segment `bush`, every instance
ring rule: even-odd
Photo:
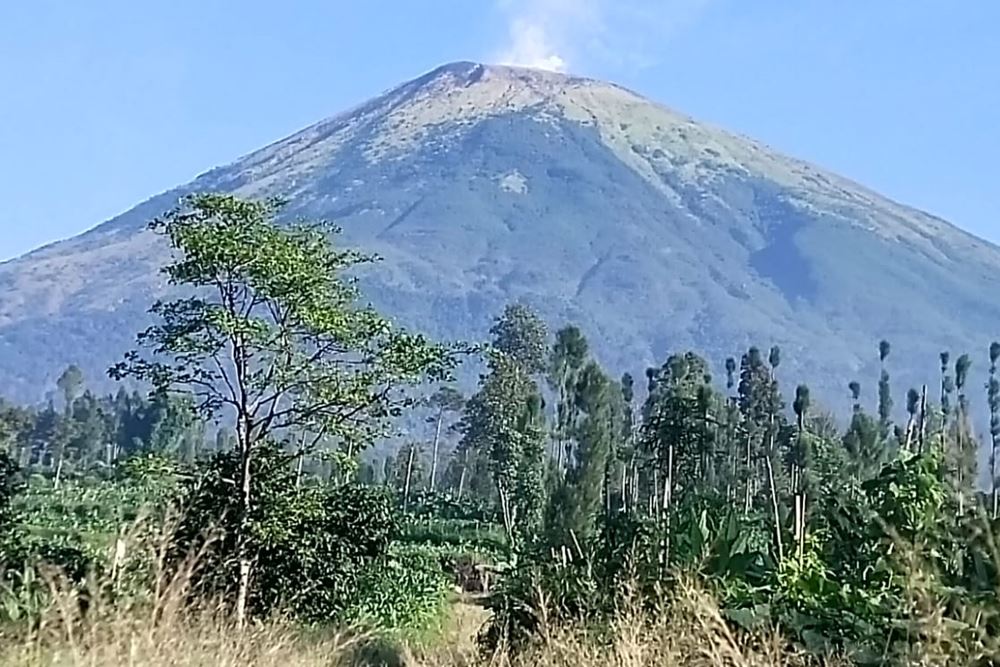
[[[272,445],[257,450],[254,460],[254,495],[249,522],[250,546],[254,564],[248,610],[255,617],[265,617],[282,610],[309,621],[331,621],[342,617],[356,596],[361,576],[369,565],[384,556],[396,530],[390,498],[379,488],[350,486],[297,488],[295,473],[288,456]],[[218,454],[206,463],[184,493],[184,516],[171,548],[172,561],[178,564],[194,554],[199,554],[194,589],[200,597],[234,600],[238,565],[236,560],[238,497],[234,480],[239,479],[239,457],[233,452]]]
[[[432,548],[410,545],[393,545],[385,556],[371,563],[358,580],[357,597],[349,611],[348,617],[374,629],[410,634],[434,631],[443,618],[449,586],[448,577],[442,568],[440,553]]]

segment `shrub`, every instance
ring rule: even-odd
[[[254,566],[248,609],[257,617],[265,617],[282,610],[311,621],[328,621],[341,618],[358,590],[358,582],[366,567],[383,556],[396,529],[389,497],[379,488],[351,486],[311,486],[299,488],[288,456],[275,446],[266,446],[255,453],[255,494],[249,519],[250,543]],[[238,522],[238,496],[234,482],[239,476],[239,456],[228,451],[210,459],[185,491],[183,519],[172,544],[171,557],[176,564],[196,553],[200,554],[194,589],[200,597],[234,600],[236,581],[236,530]]]

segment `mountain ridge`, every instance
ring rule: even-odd
[[[878,338],[893,340],[903,382],[933,379],[939,349],[974,352],[987,347],[1000,311],[986,296],[999,285],[1000,249],[937,217],[905,206],[841,176],[771,149],[758,141],[707,125],[613,83],[534,70],[458,61],[434,70],[173,188],[76,237],[47,246],[0,266],[0,371],[16,378],[17,394],[51,381],[70,356],[44,349],[72,341],[87,352],[91,374],[116,358],[145,319],[144,308],[165,288],[155,269],[165,257],[143,226],[189,192],[212,189],[247,196],[279,195],[289,200],[288,215],[331,219],[345,229],[343,242],[385,256],[384,263],[362,276],[366,296],[404,323],[447,338],[484,335],[490,318],[508,300],[525,300],[541,309],[554,326],[578,320],[610,367],[635,373],[681,347],[703,350],[718,368],[724,356],[740,354],[748,344],[785,346],[791,381],[820,381],[829,401],[842,400],[847,381],[874,373]]]

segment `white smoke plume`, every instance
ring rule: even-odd
[[[561,72],[588,63],[600,62],[629,66],[645,66],[656,60],[651,50],[699,16],[710,0],[497,0],[498,8],[507,21],[507,42],[492,59],[501,64],[529,67]]]

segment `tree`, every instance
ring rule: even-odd
[[[796,389],[796,396],[793,404],[793,408],[797,422],[795,444],[792,459],[791,470],[792,488],[794,495],[795,527],[795,534],[797,546],[797,552],[800,562],[804,556],[806,530],[806,506],[807,502],[806,483],[806,467],[809,457],[806,449],[808,441],[805,436],[807,416],[811,403],[809,386],[799,385]]]
[[[890,377],[885,365],[886,360],[892,348],[887,340],[882,340],[879,345],[880,377],[878,387],[878,409],[881,437],[886,440],[891,432],[893,403],[891,395]]]
[[[477,449],[484,452],[496,490],[505,530],[511,543],[516,549],[531,542],[537,534],[541,511],[543,447],[542,401],[536,384],[512,359],[498,352],[490,361],[491,370],[475,400],[468,405],[471,410],[466,435]]]
[[[711,400],[710,392],[706,392],[711,380],[705,360],[692,352],[671,355],[663,365],[649,373],[650,393],[643,409],[642,446],[652,465],[651,509],[660,521],[662,534],[660,561],[662,568],[669,564],[672,537],[672,521],[677,502],[690,492],[694,492],[706,476],[706,467],[711,456],[709,450],[711,446],[706,419]]]
[[[409,443],[400,448],[395,458],[396,470],[392,473],[397,486],[397,490],[402,494],[404,512],[408,509],[412,491],[418,485],[425,484],[428,477],[424,452],[418,443]]]
[[[627,512],[631,511],[638,498],[638,481],[636,435],[636,421],[634,404],[635,396],[634,380],[631,374],[624,373],[620,381],[622,409],[623,413],[621,441],[624,445],[619,448],[621,468],[620,497],[622,511]]]
[[[781,413],[784,405],[774,373],[780,361],[780,352],[776,347],[771,350],[768,358],[769,364],[765,364],[757,347],[751,347],[741,360],[738,400],[742,425],[746,441],[746,467],[751,472],[747,476],[744,515],[749,514],[753,504],[755,478],[755,468],[763,467],[768,490],[768,497],[772,517],[775,554],[780,562],[784,557],[784,549],[778,493],[778,485],[775,475],[775,462],[778,458],[777,444],[778,436],[783,426]]]
[[[293,430],[313,433],[315,443],[325,436],[353,446],[368,443],[409,400],[401,388],[423,380],[446,378],[455,360],[448,350],[393,327],[373,309],[355,307],[356,286],[341,273],[371,260],[354,252],[335,249],[328,240],[332,228],[322,224],[275,225],[281,203],[242,200],[230,195],[206,194],[187,197],[182,205],[150,224],[153,231],[167,237],[175,259],[163,269],[170,285],[186,290],[189,296],[155,304],[150,311],[159,321],[137,337],[139,346],[149,352],[133,351],[109,372],[114,379],[131,377],[150,383],[155,391],[193,393],[203,414],[222,417],[235,423],[239,498],[235,543],[240,575],[234,615],[240,627],[245,621],[253,555],[247,526],[254,504],[253,459],[258,448]]]
[[[780,363],[780,350],[778,346],[772,346],[769,355],[768,399],[767,403],[768,417],[767,440],[764,458],[768,480],[772,507],[777,555],[779,562],[784,559],[784,547],[782,534],[781,515],[779,504],[778,487],[775,472],[777,468],[775,464],[779,457],[777,448],[778,434],[781,429],[780,412],[784,406],[778,388],[778,383],[775,377],[777,369]]]
[[[863,410],[859,410],[853,414],[847,430],[842,438],[842,444],[849,457],[851,470],[850,475],[860,480],[866,480],[877,474],[882,465],[887,462],[887,451],[881,438],[880,424]]]
[[[905,432],[905,436],[901,444],[906,451],[910,451],[913,443],[915,431],[917,427],[918,413],[920,409],[921,399],[921,395],[916,388],[910,388],[907,393],[907,399],[906,408],[908,416]]]
[[[83,390],[84,384],[84,377],[82,372],[77,365],[70,365],[61,375],[57,381],[57,386],[62,394],[64,401],[64,408],[67,415],[71,411],[73,403]]]
[[[948,373],[950,354],[948,351],[942,351],[939,356],[940,362],[940,403],[942,424],[941,425],[940,442],[942,451],[946,448],[946,436],[948,428],[951,404],[950,397],[954,387],[953,380]]]
[[[74,431],[74,423],[70,418],[73,411],[73,404],[84,388],[84,379],[82,371],[75,365],[70,365],[62,374],[57,381],[57,386],[62,394],[64,402],[64,419],[55,418],[56,424],[51,445],[55,452],[54,473],[54,484],[57,488],[60,483],[67,450],[76,438]]]
[[[990,414],[990,431],[991,441],[990,464],[992,507],[992,515],[994,519],[1000,518],[1000,481],[997,477],[1000,473],[998,457],[1000,453],[1000,380],[997,373],[997,363],[1000,358],[1000,342],[993,341],[989,347],[989,357],[990,361],[989,378],[987,385],[987,395]]]
[[[459,449],[481,455],[488,467],[496,490],[505,531],[515,551],[536,539],[542,515],[544,440],[544,404],[533,374],[543,371],[546,330],[540,319],[525,306],[508,306],[492,328],[493,340],[487,355],[488,372],[480,379],[480,389],[467,403],[462,425],[463,439]]]
[[[8,456],[6,452],[0,451],[0,538],[5,537],[8,531],[12,513],[11,506],[14,498],[24,487],[19,468],[15,461]],[[0,555],[2,555],[2,549],[0,549]],[[0,542],[0,547],[4,546]]]
[[[861,391],[861,384],[857,381],[851,381],[848,385],[849,390],[851,393],[853,404],[853,411],[858,413],[861,409],[860,401]]]
[[[439,388],[428,400],[428,404],[434,412],[427,420],[434,424],[434,433],[432,447],[431,471],[428,481],[428,488],[432,490],[437,489],[437,475],[439,459],[439,450],[443,427],[448,415],[461,412],[465,404],[465,397],[453,387],[445,385]]]
[[[508,305],[489,331],[493,337],[492,348],[513,360],[525,373],[532,375],[543,372],[545,368],[547,332],[546,325],[531,308],[523,304],[516,303]]]
[[[619,431],[619,417],[616,400],[618,389],[607,377],[595,361],[589,361],[580,373],[572,397],[582,419],[572,428],[572,437],[577,443],[567,467],[566,475],[557,488],[549,512],[550,536],[559,544],[588,543],[595,533],[603,499],[607,497],[609,480],[608,469],[614,443]]]
[[[557,394],[555,422],[553,426],[553,442],[557,473],[562,476],[572,445],[572,431],[577,417],[578,407],[575,397],[576,383],[588,356],[589,345],[586,339],[577,327],[569,326],[558,331],[549,357],[548,379],[549,385]]]
[[[363,575],[385,557],[391,538],[398,530],[389,495],[383,489],[353,485],[314,485],[298,489],[291,455],[275,444],[263,443],[254,454],[254,501],[246,526],[250,530],[255,567],[248,607],[253,616],[264,617],[273,613],[291,614],[305,622],[336,622],[358,596]],[[232,556],[238,549],[241,497],[233,492],[233,481],[239,476],[243,458],[238,450],[228,450],[196,464],[199,473],[183,481],[184,512],[170,544],[167,567],[176,567],[196,552],[201,560],[190,576],[193,593],[205,599],[230,599],[238,576]]]
[[[955,460],[958,501],[958,510],[960,515],[964,513],[966,495],[975,483],[976,467],[976,459],[975,444],[968,421],[968,414],[969,410],[968,397],[965,391],[971,362],[969,355],[963,354],[955,361],[955,389],[957,393],[958,403],[956,415],[955,432],[956,443],[955,452]]]

